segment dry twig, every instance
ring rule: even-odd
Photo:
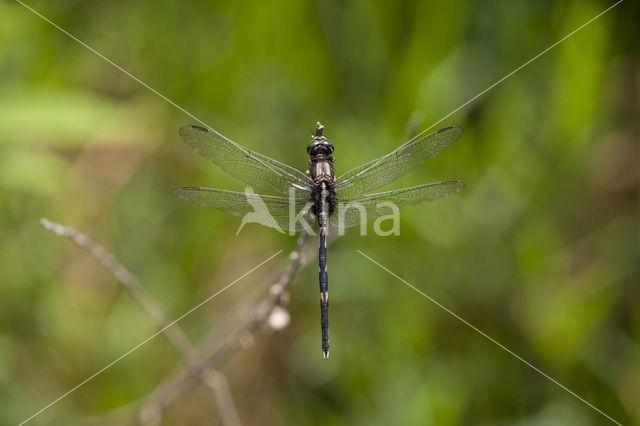
[[[204,339],[204,343],[200,345],[199,354],[206,364],[210,364],[218,366],[228,359],[233,352],[243,347],[243,342],[259,327],[263,324],[275,331],[285,327],[288,323],[280,319],[283,314],[282,306],[288,304],[288,289],[292,282],[295,275],[308,262],[308,257],[303,252],[304,244],[308,236],[305,232],[298,237],[296,250],[289,255],[290,263],[278,282],[271,286],[268,296],[257,305],[252,311],[252,315],[239,325],[224,339],[222,343],[218,343],[219,337],[212,333]],[[142,406],[141,413],[147,411],[162,411],[166,407],[170,405],[196,382],[208,374],[204,368],[196,367],[180,371],[174,374],[156,389]]]
[[[144,288],[136,277],[132,274],[108,252],[101,246],[87,236],[72,228],[55,223],[43,218],[39,221],[45,229],[53,233],[70,239],[77,245],[85,249],[107,269],[119,283],[123,285],[148,314],[157,327],[163,332],[171,344],[177,351],[188,370],[195,369],[201,372],[200,376],[202,383],[212,391],[220,412],[222,421],[225,426],[235,426],[241,424],[226,378],[220,373],[207,367],[206,362],[202,359],[181,328],[175,324],[169,326],[171,322],[160,303],[150,294]],[[146,410],[140,411],[140,421],[145,424],[160,422],[162,415],[162,411]]]
[[[161,329],[181,357],[186,368],[179,370],[152,392],[138,410],[137,418],[143,424],[155,424],[161,421],[164,411],[184,392],[197,382],[201,382],[213,392],[224,426],[240,425],[240,420],[226,379],[223,374],[209,367],[208,364],[221,365],[235,351],[243,347],[243,343],[261,324],[274,331],[278,331],[288,325],[288,314],[282,307],[288,303],[288,288],[297,272],[307,263],[307,256],[302,252],[308,235],[304,232],[298,237],[296,250],[290,254],[290,263],[278,282],[272,285],[267,296],[252,310],[252,314],[238,326],[220,343],[215,333],[211,332],[197,351],[191,343],[181,328],[174,324],[170,327],[171,322],[160,303],[143,288],[138,279],[101,246],[85,235],[73,228],[61,225],[42,218],[40,223],[46,230],[70,239],[77,245],[85,249],[101,263],[130,293],[133,297],[145,310],[159,329]]]

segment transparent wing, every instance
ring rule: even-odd
[[[247,149],[226,138],[215,131],[198,126],[190,125],[181,128],[179,132],[184,142],[196,150],[201,155],[220,167],[228,173],[255,188],[289,196],[289,188],[295,188],[296,197],[307,197],[310,190],[311,182],[306,174],[296,169],[265,156]]]
[[[331,223],[336,226],[345,228],[355,226],[363,222],[371,221],[383,215],[393,214],[395,206],[399,210],[411,205],[417,204],[423,201],[433,201],[464,189],[465,183],[457,181],[445,181],[443,182],[425,184],[413,187],[360,196],[348,197],[338,197],[336,208],[330,218]]]
[[[463,131],[462,127],[447,127],[414,141],[410,141],[384,156],[355,168],[338,177],[335,190],[342,196],[354,196],[365,193],[384,186],[399,178],[405,174],[436,155],[460,137]]]
[[[243,223],[255,222],[279,230],[299,232],[303,226],[302,221],[308,223],[313,227],[315,222],[307,211],[311,204],[306,200],[294,200],[290,206],[289,198],[285,197],[261,195],[247,191],[246,193],[198,187],[182,187],[172,192],[178,198],[204,206],[225,211],[233,215],[243,218]],[[303,217],[298,221],[290,219],[290,207],[294,217],[300,213]]]

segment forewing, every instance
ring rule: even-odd
[[[265,156],[247,149],[226,138],[215,131],[198,126],[192,125],[180,128],[180,134],[185,143],[192,147],[201,155],[220,167],[228,173],[255,188],[288,196],[290,188],[294,188],[296,197],[308,198],[311,182],[308,176],[296,169]]]
[[[336,189],[339,195],[346,197],[363,194],[384,186],[399,178],[405,174],[436,155],[460,137],[463,131],[462,127],[447,127],[414,141],[410,141],[384,156],[355,168],[337,178]]]
[[[245,193],[198,187],[183,187],[173,191],[174,195],[179,198],[188,201],[207,207],[225,211],[235,216],[243,218],[243,222],[253,222],[284,231],[300,231],[303,225],[298,221],[290,221],[290,207],[294,216],[308,207],[308,202],[304,200],[295,200],[291,206],[289,198],[285,197],[261,195],[250,192]],[[314,222],[309,214],[305,214],[302,220],[312,225]]]
[[[454,181],[425,184],[413,187],[360,196],[338,198],[336,208],[330,218],[333,225],[346,228],[358,225],[362,222],[374,220],[381,216],[393,214],[393,209],[388,203],[392,203],[400,210],[408,206],[417,204],[424,201],[434,201],[450,194],[458,192],[465,187],[464,182]]]

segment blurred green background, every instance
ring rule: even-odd
[[[461,140],[396,184],[395,188],[446,179],[464,180],[468,186],[462,193],[405,210],[398,238],[358,235],[357,229],[336,240],[329,250],[331,359],[321,360],[317,273],[314,263],[302,270],[291,288],[291,326],[278,335],[255,334],[253,347],[239,352],[223,366],[244,425],[589,425],[612,424],[604,417],[355,252],[363,251],[623,424],[640,424],[640,263],[638,197],[640,152],[638,148],[640,76],[638,3],[628,0],[442,123],[466,128]],[[100,242],[130,269],[175,318],[280,249],[293,250],[296,239],[250,223],[236,238],[239,218],[174,199],[171,189],[190,184],[243,191],[244,185],[201,158],[180,140],[177,130],[193,120],[14,1],[2,1],[0,13],[0,424],[17,424],[155,332],[149,317],[95,260],[68,241],[44,231],[37,222],[42,217],[78,228]],[[335,144],[337,174],[396,148],[410,133],[426,128],[612,4],[606,1],[317,1],[206,2],[192,1],[36,1],[28,4],[232,140],[303,170],[307,165],[306,146],[317,119],[327,127],[325,133]],[[37,424],[132,424],[131,410],[181,363],[164,336],[159,336],[31,421]],[[211,329],[234,326],[227,313],[264,293],[288,264],[284,253],[179,323],[196,343]],[[219,414],[208,392],[200,384],[183,395],[165,413],[163,425],[221,424]],[[100,419],[115,409],[119,419]]]

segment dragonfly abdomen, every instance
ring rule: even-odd
[[[329,205],[328,201],[329,193],[326,182],[320,185],[320,197],[318,218],[319,226],[319,237],[320,241],[319,252],[319,277],[320,297],[321,317],[322,349],[324,358],[327,359],[329,355],[328,318],[328,307],[329,307],[327,262],[326,255],[327,251],[326,240],[329,212]]]
[[[327,192],[324,201],[327,205],[327,217],[332,215],[335,209],[337,201],[336,196],[335,190],[334,186],[327,182],[323,182],[311,191],[311,211],[314,217],[319,218],[322,211],[323,196],[322,193],[323,190]]]
[[[322,349],[325,360],[329,357],[328,318],[328,286],[326,238],[328,227],[328,219],[336,207],[335,174],[333,167],[333,159],[332,155],[334,148],[333,144],[322,135],[323,126],[318,122],[312,142],[307,147],[307,151],[310,156],[309,163],[309,176],[313,183],[311,189],[311,211],[318,221],[320,245],[319,250],[319,277],[322,337]]]

